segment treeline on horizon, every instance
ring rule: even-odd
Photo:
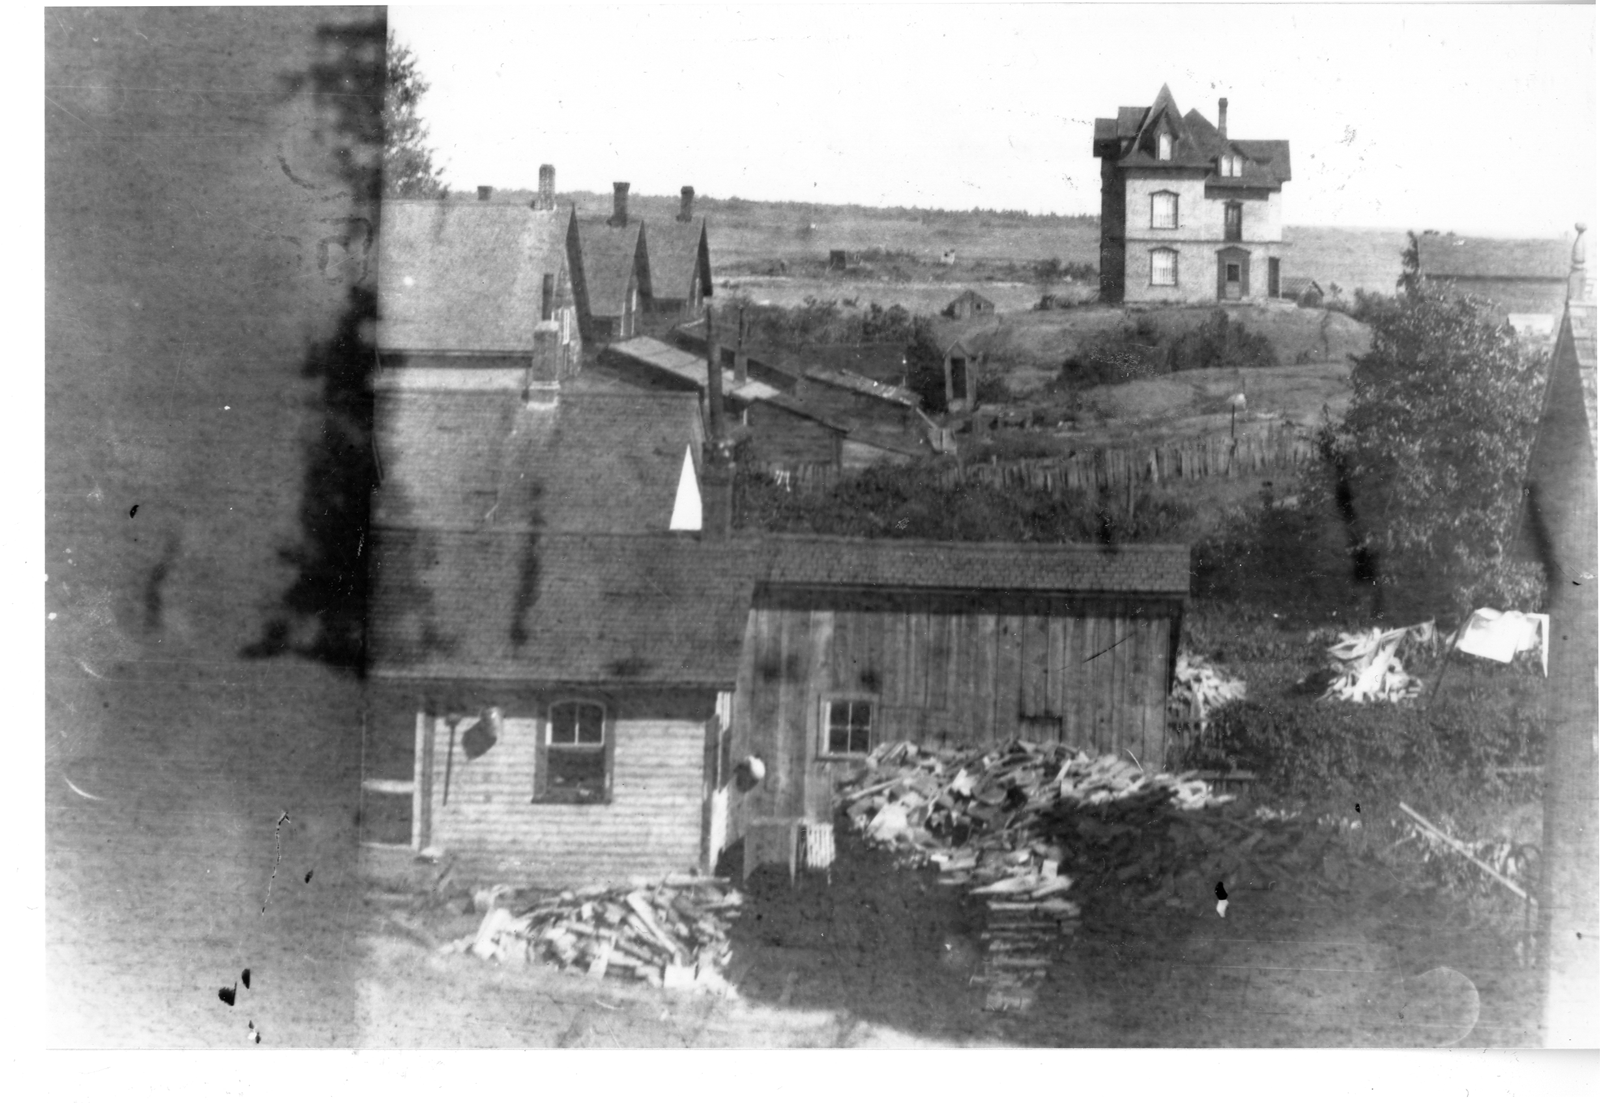
[[[1089,213],[1069,214],[1047,213],[1036,214],[1022,209],[996,209],[977,207],[965,209],[908,206],[876,207],[859,204],[828,204],[805,201],[744,199],[736,196],[721,198],[696,194],[695,208],[698,213],[738,214],[761,210],[779,211],[797,217],[843,214],[850,217],[916,220],[931,217],[983,217],[1049,225],[1099,225],[1099,215]],[[575,205],[582,211],[610,210],[613,200],[611,192],[559,191],[555,194],[558,207]],[[679,195],[660,196],[629,192],[630,210],[637,213],[679,211]],[[529,188],[496,189],[493,197],[500,202],[531,202],[538,190]],[[450,191],[449,198],[456,201],[476,200],[475,191]]]

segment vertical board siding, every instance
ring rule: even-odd
[[[951,672],[951,617],[938,613],[929,613],[928,618],[929,648],[927,671],[927,706],[931,711],[942,712],[947,706]]]
[[[1015,738],[1019,732],[1019,718],[1021,713],[1023,666],[1023,616],[1005,616],[1000,618],[998,630],[998,654],[996,671],[995,712],[995,731],[1000,739]]]
[[[1049,644],[1049,618],[1038,615],[1029,615],[1022,618],[1022,635],[1020,643],[1020,660],[1022,664],[1019,706],[1021,714],[1031,717],[1043,716],[1051,712],[1048,688]]]
[[[769,778],[775,769],[778,798],[775,814],[779,816],[797,816],[803,813],[806,752],[804,738],[807,725],[803,655],[800,648],[809,630],[809,623],[797,625],[796,621],[806,617],[805,613],[786,610],[779,614],[777,652],[781,656],[777,687],[778,752],[768,764]]]
[[[702,769],[706,732],[705,722],[681,720],[615,719],[610,732],[615,740],[611,803],[590,805],[534,804],[532,800],[537,745],[544,727],[538,719],[506,717],[501,739],[483,756],[468,763],[459,745],[463,729],[458,728],[449,804],[444,804],[443,781],[450,731],[441,719],[433,727],[432,842],[471,864],[515,874],[538,884],[565,885],[622,879],[631,875],[689,870],[699,864],[703,810]]]

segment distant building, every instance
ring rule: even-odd
[[[1227,99],[1220,100],[1216,127],[1195,109],[1183,116],[1165,85],[1150,107],[1120,107],[1117,117],[1096,119],[1092,151],[1102,164],[1101,297],[1104,302],[1143,301],[1209,302],[1275,298],[1280,294],[1281,258],[1286,247],[1282,235],[1281,188],[1291,178],[1288,141],[1229,139],[1227,131]]]
[[[944,371],[947,408],[952,412],[970,411],[976,408],[978,376],[983,359],[983,353],[969,345],[965,339],[957,339],[946,348],[944,355]]]
[[[648,301],[651,293],[651,276],[642,223],[628,219],[628,182],[614,183],[614,213],[605,223],[572,220],[568,247],[579,320],[585,341],[597,343],[628,339],[636,334],[642,301]]]
[[[1466,238],[1429,232],[1417,238],[1419,274],[1426,284],[1488,299],[1498,306],[1502,319],[1512,315],[1543,315],[1553,333],[1555,321],[1561,316],[1567,292],[1570,244],[1557,239],[1508,239]]]
[[[1308,277],[1285,277],[1281,279],[1279,297],[1294,302],[1301,307],[1313,307],[1320,306],[1324,299],[1324,292],[1319,283]]]
[[[940,257],[940,264],[944,266],[952,266],[956,263],[957,255],[955,249],[945,249]]]
[[[995,311],[995,302],[969,289],[964,291],[947,305],[943,312],[947,317],[963,320],[976,316],[992,316]]]
[[[644,231],[650,274],[650,310],[685,318],[696,316],[713,292],[706,218],[694,214],[694,188],[686,186],[681,189],[681,210],[673,222],[649,224]]]

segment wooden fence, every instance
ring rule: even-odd
[[[964,484],[1044,490],[1108,491],[1212,478],[1237,478],[1266,472],[1296,470],[1316,456],[1315,442],[1300,429],[1275,425],[1234,435],[1222,434],[1172,441],[1153,446],[1089,448],[1058,457],[982,463],[951,467],[939,473],[940,483],[949,489]],[[834,464],[772,464],[756,465],[796,491],[827,490],[842,477]]]

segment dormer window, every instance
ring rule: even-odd
[[[1158,135],[1158,159],[1162,161],[1170,161],[1172,157],[1172,147],[1173,145],[1172,136],[1168,133],[1164,131]]]
[[[1237,177],[1242,176],[1244,159],[1236,154],[1224,154],[1220,159],[1219,167],[1220,175],[1224,177]]]

